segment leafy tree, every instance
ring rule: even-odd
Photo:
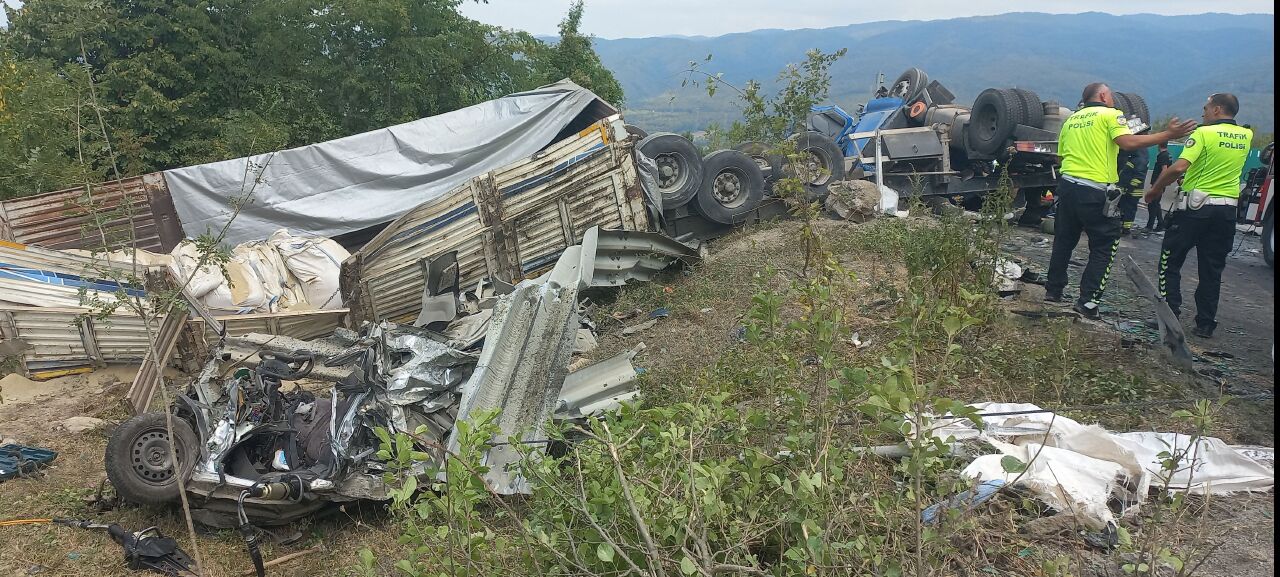
[[[624,94],[620,84],[611,72],[605,68],[593,47],[593,36],[581,34],[580,28],[584,9],[583,0],[576,0],[571,6],[568,13],[559,26],[559,40],[554,45],[544,48],[537,58],[537,74],[546,84],[567,78],[592,91],[606,101],[619,108],[624,105]]]
[[[794,133],[803,130],[811,108],[827,99],[831,82],[830,67],[847,53],[844,48],[828,54],[811,48],[801,64],[788,64],[778,75],[776,83],[779,87],[774,95],[765,94],[761,82],[751,79],[741,89],[725,81],[722,73],[711,74],[702,69],[702,64],[712,60],[711,54],[702,62],[690,62],[682,85],[704,85],[709,97],[714,97],[720,87],[726,87],[736,92],[742,108],[742,118],[733,122],[727,131],[715,127],[721,141],[735,143],[747,141],[777,142]]]
[[[7,9],[11,26],[0,30],[0,80],[0,172],[5,194],[31,194],[102,179],[106,163],[117,166],[126,176],[314,143],[439,114],[568,77],[620,106],[622,89],[595,54],[590,37],[580,33],[582,2],[575,3],[561,27],[562,41],[549,46],[523,32],[499,29],[464,17],[458,11],[461,0],[29,0],[19,9]],[[94,86],[107,130],[88,130],[83,106]],[[112,158],[106,159],[103,132],[110,136]]]
[[[0,200],[15,196],[17,191],[46,192],[61,188],[65,183],[81,181],[85,178],[84,165],[76,161],[82,151],[74,128],[79,101],[67,91],[63,78],[47,63],[20,61],[10,52],[0,50]],[[99,181],[103,174],[94,171],[88,178]]]

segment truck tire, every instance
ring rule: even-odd
[[[990,88],[985,90],[975,99],[967,129],[966,139],[970,148],[982,154],[995,154],[1012,135],[1017,124],[1021,123],[1028,116],[1021,99],[1014,91]]]
[[[624,124],[624,128],[627,133],[632,136],[636,138],[636,140],[641,140],[647,137],[648,133],[642,129],[634,125],[630,124]]]
[[[105,452],[105,468],[108,478],[119,496],[127,501],[143,505],[173,502],[180,498],[178,482],[174,472],[173,460],[170,455],[165,413],[146,413],[134,417],[120,424],[109,437]],[[184,478],[190,474],[200,454],[198,439],[187,421],[175,416],[172,423],[181,471]]]
[[[784,160],[782,155],[775,152],[768,145],[758,141],[747,141],[737,145],[733,148],[750,156],[760,168],[764,177],[766,184],[770,184],[782,177]]]
[[[656,133],[643,138],[637,145],[638,150],[646,156],[654,160],[658,167],[658,182],[664,210],[671,210],[686,204],[695,197],[702,182],[703,169],[700,155],[696,147],[687,139],[675,133]]]
[[[1275,241],[1274,218],[1274,204],[1270,204],[1264,214],[1264,218],[1262,232],[1262,248],[1264,259],[1268,267],[1274,268],[1274,249]]]
[[[796,150],[806,161],[803,166],[790,167],[805,184],[808,200],[815,201],[825,198],[829,184],[845,177],[843,152],[833,140],[818,132],[808,131],[793,137],[796,145]]]
[[[912,67],[906,70],[889,87],[891,96],[896,96],[902,98],[905,103],[911,103],[920,98],[924,95],[929,81],[928,75],[921,69]],[[899,91],[899,84],[906,83]]]
[[[735,150],[718,150],[703,158],[704,178],[696,196],[695,204],[699,212],[708,219],[721,224],[733,225],[742,222],[749,214],[760,206],[764,196],[765,179],[756,161],[746,153]]]
[[[1012,89],[1022,102],[1024,110],[1026,113],[1021,124],[1041,129],[1044,125],[1044,104],[1036,93],[1025,89],[1015,88]]]
[[[1117,106],[1124,112],[1126,116],[1135,116],[1142,120],[1142,122],[1150,126],[1151,120],[1149,109],[1144,99],[1139,95],[1135,93],[1118,93],[1114,93]]]

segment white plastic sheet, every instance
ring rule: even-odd
[[[981,432],[969,420],[941,420],[929,433],[943,439],[984,439],[1000,452],[975,458],[962,472],[966,477],[981,480],[998,479],[1028,489],[1055,510],[1072,513],[1096,529],[1116,522],[1116,516],[1140,505],[1151,490],[1166,486],[1160,454],[1167,451],[1174,454],[1188,450],[1191,438],[1183,434],[1150,432],[1112,433],[1096,425],[1086,425],[1054,413],[983,417],[987,432]],[[1167,481],[1170,490],[1187,490],[1196,494],[1224,494],[1241,491],[1268,491],[1274,486],[1274,470],[1268,463],[1254,458],[1258,448],[1229,446],[1217,438],[1201,438]],[[1012,403],[981,403],[970,405],[982,413],[1000,413],[1040,410],[1037,405]],[[1009,454],[1029,465],[1023,474],[1005,472],[1000,459]],[[1124,504],[1118,512],[1108,507],[1108,501]]]
[[[443,195],[471,178],[529,156],[549,144],[584,111],[596,113],[593,121],[617,112],[591,92],[566,80],[531,91],[511,95],[451,112],[340,139],[267,154],[165,171],[164,176],[185,233],[192,236],[223,228],[235,210],[233,200],[252,194],[230,225],[224,240],[230,245],[263,238],[282,227],[316,236],[331,237],[391,221],[418,205]]]

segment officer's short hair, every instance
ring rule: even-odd
[[[1107,87],[1106,83],[1098,82],[1087,84],[1082,93],[1081,103],[1086,102],[1097,101],[1097,97],[1098,97],[1103,88]]]
[[[1239,100],[1235,95],[1228,93],[1216,93],[1209,96],[1208,101],[1213,105],[1221,107],[1227,114],[1233,117],[1239,112]]]

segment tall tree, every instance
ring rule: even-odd
[[[584,10],[583,0],[576,0],[571,6],[568,13],[559,26],[559,39],[554,45],[544,48],[537,65],[539,76],[548,83],[567,78],[592,91],[606,101],[621,109],[624,103],[624,94],[620,84],[611,72],[602,63],[593,46],[593,37],[582,33],[580,29]]]
[[[435,115],[567,77],[620,105],[622,90],[594,52],[590,38],[579,33],[583,4],[576,2],[561,26],[561,40],[551,47],[523,32],[501,29],[466,18],[457,9],[465,0],[42,0],[27,0],[20,9],[8,9],[10,27],[0,30],[0,56],[10,69],[0,72],[0,176],[6,192],[28,194],[76,184],[107,174],[107,164],[131,175],[303,145]],[[107,159],[96,116],[85,114],[92,86],[114,153]]]

